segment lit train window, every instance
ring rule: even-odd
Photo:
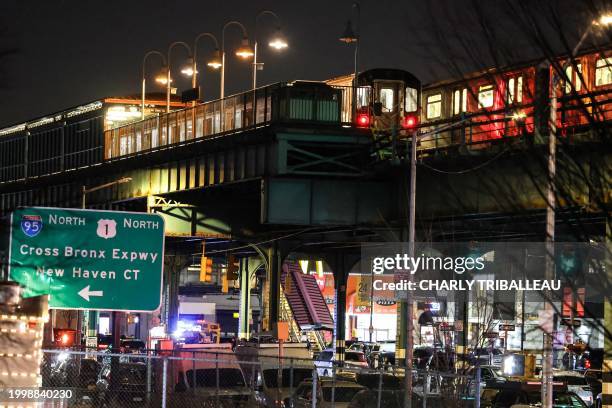
[[[487,85],[483,86],[480,86],[478,96],[478,100],[480,108],[485,108],[492,107],[494,103],[494,89],[493,85]]]
[[[570,81],[566,80],[565,91],[566,94],[571,93],[573,83],[576,91],[581,91],[581,80],[579,74],[577,74],[582,72],[581,68],[581,64],[576,64],[577,72],[575,74],[573,68],[571,65],[567,67],[565,71],[566,77]]]
[[[357,89],[357,107],[360,108],[365,106],[369,106],[370,100],[369,102],[370,96],[370,88],[368,87],[360,87],[358,88]]]
[[[437,118],[441,116],[441,94],[435,94],[427,97],[426,112],[426,118],[429,119]]]
[[[506,94],[507,96],[506,100],[507,104],[520,103],[522,102],[522,97],[523,77],[519,76],[508,79],[507,84]]]
[[[383,112],[393,112],[394,110],[394,90],[391,88],[381,88],[380,91],[380,101],[382,104]]]
[[[418,92],[417,94],[417,89],[409,87],[405,87],[405,111],[408,112],[413,112],[417,111],[418,107],[417,100]]]
[[[453,114],[456,115],[467,111],[467,88],[463,88],[462,90],[458,89],[453,92]]]
[[[602,86],[612,84],[612,57],[610,58],[603,58],[596,61],[595,80],[595,86]]]

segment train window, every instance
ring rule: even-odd
[[[467,88],[463,88],[462,90],[458,89],[453,92],[453,114],[456,115],[467,111]]]
[[[596,61],[595,80],[595,86],[601,86],[608,85],[612,83],[612,57],[608,58],[601,58]]]
[[[437,118],[441,116],[441,94],[440,93],[431,95],[427,97],[426,117],[429,119]]]
[[[370,91],[370,87],[358,87],[357,90],[357,107],[360,108],[365,106],[369,106]]]
[[[479,87],[478,100],[480,108],[486,108],[494,106],[494,89],[493,85],[485,85]]]
[[[507,80],[506,95],[506,104],[521,103],[522,101],[522,95],[523,79],[522,75],[517,77],[513,77]]]
[[[418,99],[418,94],[417,89],[409,87],[405,87],[405,111],[408,112],[416,112],[418,108],[417,97]]]
[[[581,68],[581,64],[577,63],[576,66],[576,73],[571,65],[566,68],[565,72],[566,76],[565,93],[567,94],[571,93],[572,89],[572,84],[573,84],[577,92],[581,90],[581,83],[580,75],[582,72]]]
[[[392,88],[381,88],[380,91],[380,101],[382,104],[383,112],[387,112],[387,113],[395,111],[394,110],[394,89]]]

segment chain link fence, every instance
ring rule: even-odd
[[[153,352],[134,354],[62,350],[44,350],[41,370],[42,390],[62,390],[64,398],[38,398],[22,399],[23,406],[49,407],[169,407],[185,408],[206,407],[285,407],[304,408],[308,407],[391,408],[402,407],[407,394],[404,370],[389,366],[378,370],[348,365],[316,366],[315,361],[273,357],[260,357],[255,361],[243,358],[239,360],[236,354],[208,351],[173,351],[160,355]],[[469,376],[429,371],[411,371],[412,407],[472,407],[479,387]]]

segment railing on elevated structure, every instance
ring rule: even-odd
[[[220,136],[268,125],[278,122],[289,123],[297,122],[332,125],[347,125],[353,123],[351,105],[353,87],[330,87],[323,83],[315,82],[298,81],[290,83],[277,83],[217,100],[202,103],[192,107],[171,112],[105,131],[105,145],[104,158],[108,160],[143,152],[152,151],[195,140]],[[363,93],[369,92],[369,88],[364,87],[358,92]]]

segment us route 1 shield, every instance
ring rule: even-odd
[[[164,239],[164,219],[156,214],[32,207],[17,210],[12,213],[9,252],[9,278],[22,286],[26,297],[50,294],[49,305],[54,308],[135,311],[147,312],[156,310],[161,303]]]

